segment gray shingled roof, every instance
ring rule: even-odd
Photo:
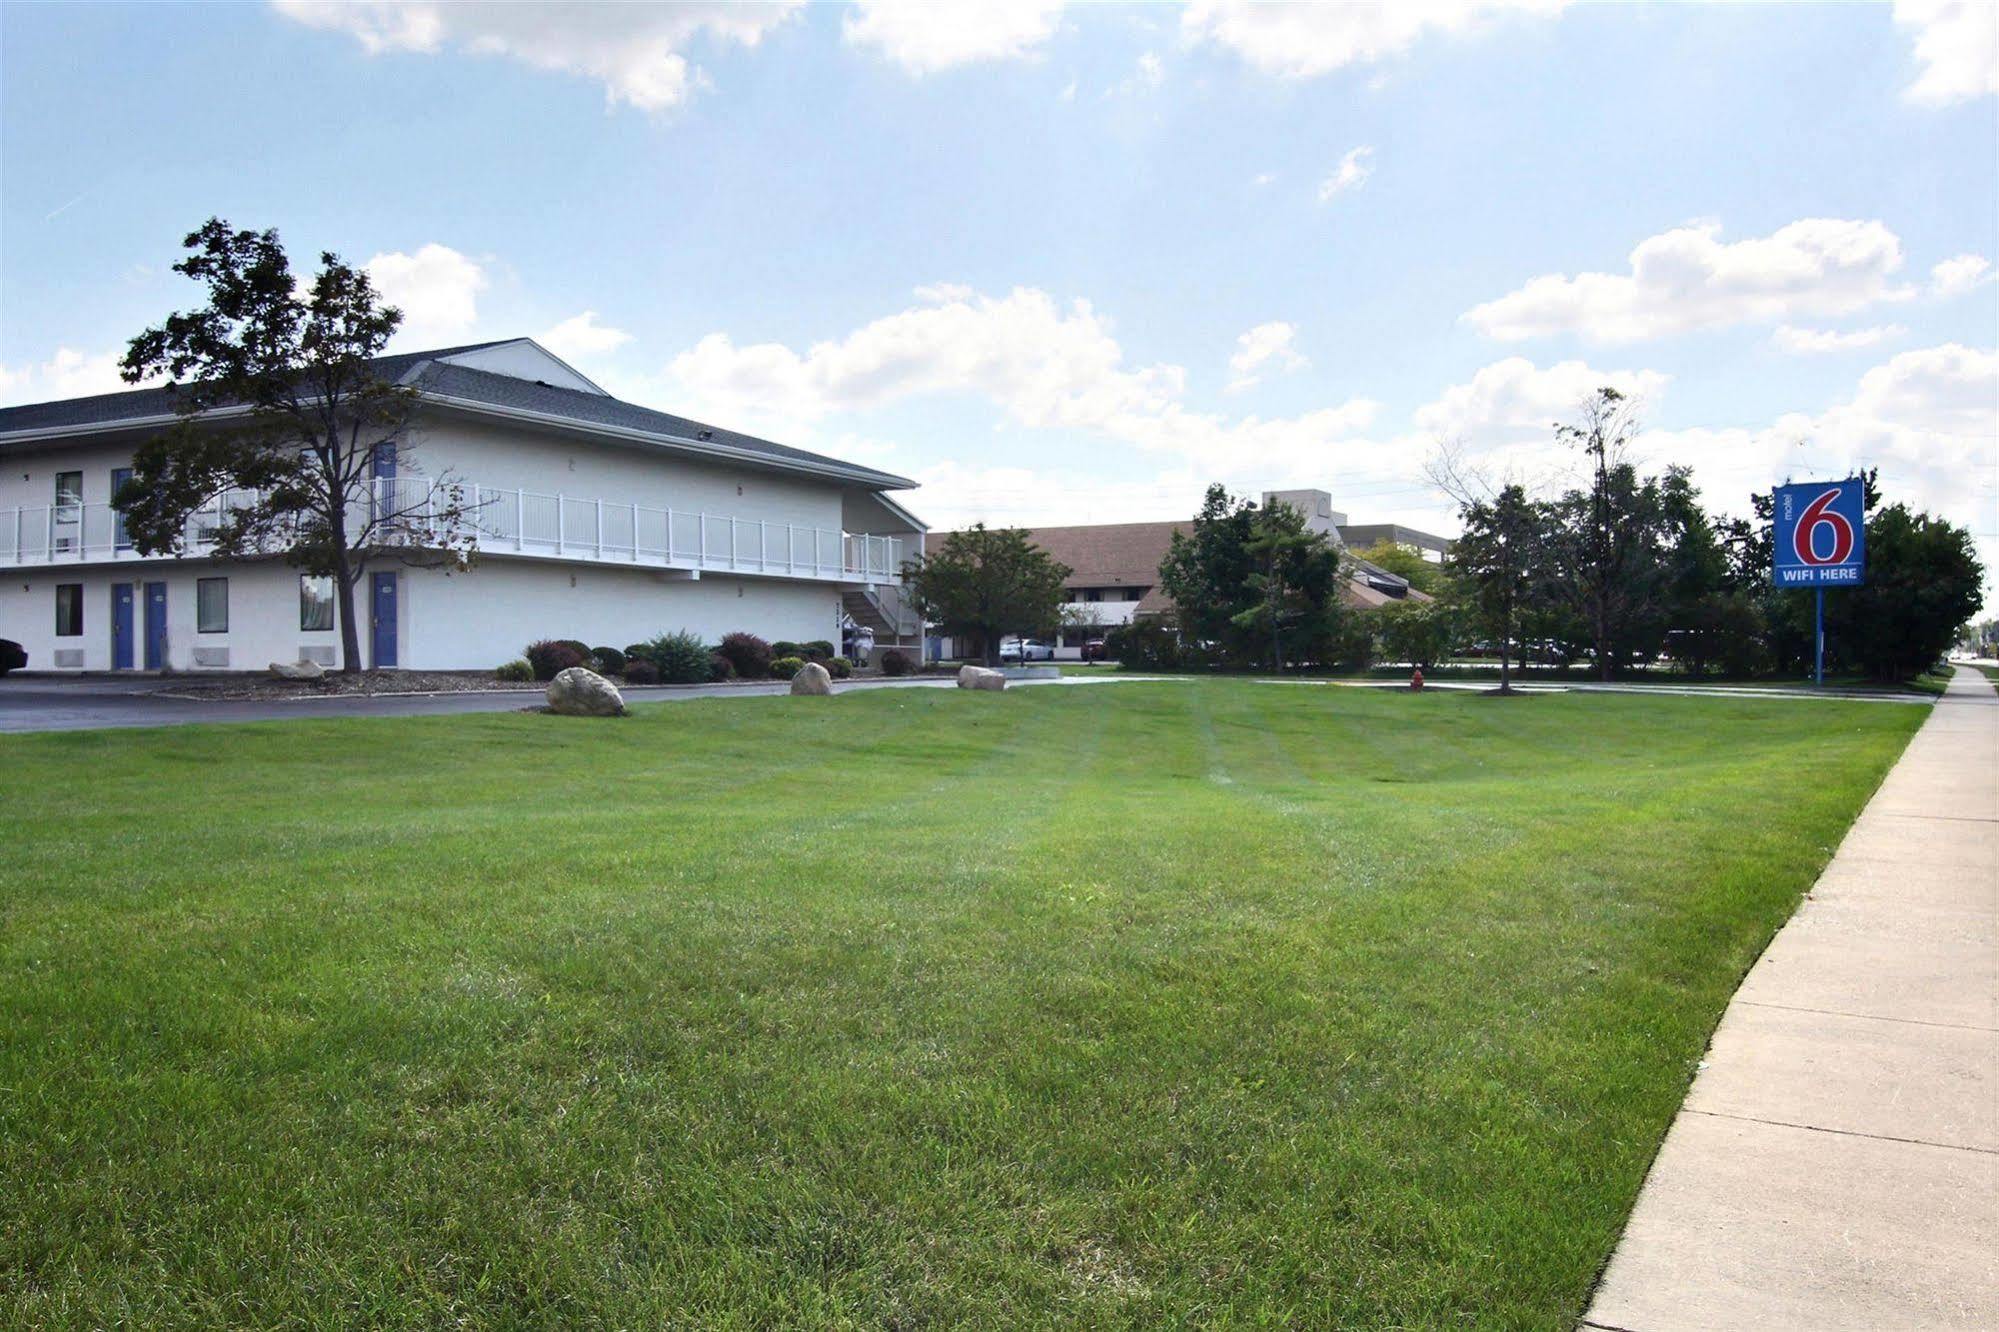
[[[676,438],[769,459],[773,464],[835,469],[882,488],[908,488],[915,483],[891,474],[597,394],[451,364],[439,359],[518,340],[503,340],[380,357],[374,363],[382,378],[407,381],[423,393],[502,410],[534,412],[579,424]],[[169,415],[176,409],[172,389],[164,386],[0,409],[0,436],[41,431],[73,431],[79,427],[106,426]],[[33,441],[15,441],[0,448],[30,446]]]

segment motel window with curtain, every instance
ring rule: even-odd
[[[201,633],[227,633],[229,628],[228,578],[217,577],[197,579],[197,631]]]
[[[60,637],[74,637],[83,634],[83,584],[59,584],[56,588],[56,619],[55,634]]]
[[[334,627],[334,590],[332,576],[302,575],[300,579],[300,631],[331,631]]]

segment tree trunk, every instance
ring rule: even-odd
[[[1500,694],[1507,694],[1511,693],[1510,684],[1509,659],[1512,617],[1510,608],[1503,621],[1500,647],[1501,655],[1501,677]]]
[[[352,566],[347,551],[343,548],[337,554],[335,575],[336,615],[341,631],[343,672],[351,674],[361,671],[360,642],[355,612],[354,588],[361,571]]]

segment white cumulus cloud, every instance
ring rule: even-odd
[[[1462,33],[1488,19],[1511,13],[1550,15],[1562,9],[1565,0],[1396,0],[1379,3],[1257,3],[1252,0],[1196,0],[1182,12],[1182,33],[1189,41],[1213,43],[1229,50],[1261,73],[1290,78],[1310,78],[1352,65],[1378,61],[1406,50],[1428,33]]]
[[[1774,331],[1771,341],[1778,349],[1789,353],[1805,355],[1837,352],[1871,347],[1907,335],[1908,329],[1899,323],[1842,331],[1809,329],[1784,324]]]
[[[1329,467],[1328,447],[1369,426],[1379,405],[1361,397],[1293,417],[1232,419],[1188,409],[1183,402],[1186,372],[1177,365],[1129,365],[1108,321],[1085,300],[1063,304],[1038,289],[1018,288],[1003,296],[985,295],[957,285],[919,288],[916,305],[800,351],[780,343],[738,345],[727,333],[711,333],[672,361],[668,375],[705,410],[729,418],[808,422],[834,413],[864,411],[923,394],[968,394],[985,398],[1022,427],[1087,431],[1207,469],[1281,468],[1309,458]]]
[[[89,353],[64,346],[59,348],[47,361],[10,366],[0,364],[0,405],[41,402],[119,392],[142,386],[128,385],[120,378],[118,366],[123,354],[122,350]]]
[[[595,311],[587,310],[561,322],[539,335],[536,340],[554,354],[566,360],[578,360],[608,353],[631,341],[632,335],[626,331],[600,323]]]
[[[1417,409],[1413,417],[1419,429],[1433,436],[1460,441],[1471,446],[1552,438],[1554,424],[1573,419],[1580,404],[1600,387],[1612,387],[1643,405],[1658,401],[1670,377],[1652,370],[1599,370],[1580,360],[1564,361],[1542,369],[1524,357],[1510,357],[1479,369],[1469,381],[1446,388],[1437,399]]]
[[[1940,297],[1948,298],[1968,291],[1989,279],[1990,262],[1982,256],[1966,253],[1938,263],[1931,270],[1933,293]]]
[[[1272,321],[1257,326],[1239,335],[1237,349],[1230,357],[1229,365],[1233,375],[1227,391],[1240,392],[1256,385],[1267,367],[1286,372],[1304,368],[1309,361],[1292,346],[1297,328],[1288,322]]]
[[[1894,17],[1897,24],[1914,30],[1914,53],[1922,71],[1904,93],[1909,100],[1924,105],[1939,106],[1999,93],[1999,7],[1990,0],[1895,0]]]
[[[1324,203],[1344,192],[1362,186],[1371,175],[1374,150],[1370,145],[1352,149],[1343,156],[1333,173],[1320,184],[1317,196]]]
[[[403,345],[411,347],[465,336],[478,323],[477,296],[488,284],[480,264],[452,248],[432,242],[413,253],[387,252],[370,257],[362,266],[387,304],[400,308],[405,318],[396,338]]]
[[[1880,222],[1805,218],[1764,237],[1724,243],[1718,224],[1704,221],[1645,239],[1631,252],[1629,273],[1552,274],[1534,278],[1519,289],[1467,312],[1465,320],[1493,338],[1512,340],[1572,332],[1600,342],[1624,342],[1751,322],[1847,314],[1881,302],[1908,299],[1914,292],[1891,281],[1905,262],[1898,237]]]
[[[370,53],[399,52],[436,53],[447,49],[506,57],[538,69],[588,77],[602,84],[611,103],[626,103],[641,110],[660,111],[682,104],[705,78],[682,52],[699,37],[753,47],[798,7],[802,0],[739,0],[735,2],[582,4],[550,0],[458,0],[452,3],[417,0],[271,0],[278,13],[313,28],[348,33]]]
[[[862,0],[847,16],[843,25],[844,40],[851,46],[871,49],[914,75],[930,74],[971,63],[1020,58],[1035,54],[1057,30],[1064,0],[959,0],[948,4],[925,0]]]

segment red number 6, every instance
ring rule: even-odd
[[[1802,512],[1794,529],[1793,542],[1795,553],[1802,563],[1813,566],[1841,564],[1846,560],[1853,550],[1854,536],[1852,525],[1844,515],[1830,511],[1829,507],[1841,493],[1837,487],[1821,493]],[[1822,525],[1831,528],[1832,548],[1828,555],[1821,557],[1816,553],[1816,531]]]

